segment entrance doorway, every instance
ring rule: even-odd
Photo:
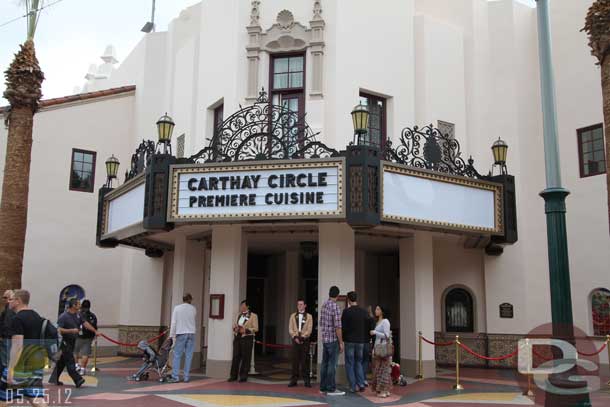
[[[387,317],[391,324],[392,338],[395,350],[394,360],[400,360],[400,311],[399,255],[397,239],[378,237],[371,239],[366,235],[358,235],[356,241],[357,252],[356,275],[356,291],[359,296],[359,305],[366,309],[370,306],[373,312],[376,306],[380,305],[388,310]]]
[[[312,336],[317,338],[318,289],[318,265],[317,244],[313,242],[276,242],[262,246],[260,241],[249,246],[247,269],[247,298],[253,311],[259,316],[259,331],[256,337],[258,343],[255,347],[256,370],[268,378],[285,380],[290,368],[290,347],[291,341],[288,331],[288,323],[290,315],[295,312],[297,299],[303,298],[307,305],[307,312],[313,315],[314,329]]]

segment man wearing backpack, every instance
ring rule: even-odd
[[[76,338],[75,352],[77,360],[77,367],[81,375],[85,375],[89,357],[91,353],[92,343],[97,334],[97,316],[90,310],[91,304],[89,300],[84,300],[80,307],[80,317],[83,322],[86,322],[94,328],[94,330],[88,330],[85,324],[82,330],[77,339]]]
[[[75,342],[83,326],[84,327],[96,333],[96,329],[87,322],[81,320],[79,312],[80,304],[78,298],[71,298],[68,302],[68,308],[58,319],[59,332],[62,336],[62,341],[60,346],[61,356],[57,362],[49,380],[49,384],[64,385],[59,379],[65,367],[77,388],[83,385],[85,382],[84,378],[77,372],[74,356]]]
[[[42,328],[45,320],[36,312],[29,308],[30,293],[25,290],[14,290],[9,299],[9,306],[16,314],[12,320],[11,328],[12,336],[9,364],[6,378],[2,375],[2,384],[0,392],[9,403],[13,397],[19,404],[27,400],[32,406],[48,406],[44,400],[45,394],[43,387],[43,372],[46,356],[46,352],[40,341]]]

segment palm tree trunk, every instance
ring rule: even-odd
[[[32,109],[27,107],[18,107],[11,111],[7,143],[6,159],[4,171],[4,180],[2,186],[2,198],[0,206],[0,264],[0,292],[9,289],[21,288],[22,265],[26,233],[30,167],[32,142],[33,114]]]
[[[603,100],[603,105],[605,146],[605,156],[607,189],[608,209],[608,219],[610,224],[610,55],[607,55],[603,60],[601,67],[601,77]]]
[[[8,132],[6,156],[0,208],[0,291],[21,288],[21,281],[27,221],[27,214],[33,126],[33,117],[38,108],[41,97],[41,86],[44,76],[38,64],[33,41],[28,39],[23,45],[6,72],[6,89],[3,96],[10,102],[10,110],[8,118]]]

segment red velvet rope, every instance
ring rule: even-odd
[[[554,359],[552,358],[547,358],[546,356],[542,355],[535,350],[533,346],[532,349],[532,353],[545,361],[549,361]]]
[[[275,344],[265,343],[261,341],[255,341],[256,343],[266,347],[273,348],[283,349],[287,349],[292,347],[292,345],[280,344]],[[311,344],[315,345],[318,343],[314,342],[311,342]]]
[[[113,339],[109,337],[104,334],[100,333],[100,336],[111,342],[120,346],[131,347],[137,347],[139,343],[123,343]],[[163,332],[157,336],[147,340],[148,343],[151,343],[159,339],[165,335],[166,335],[168,331]]]
[[[449,346],[454,344],[455,343],[454,341],[441,343],[434,342],[427,339],[423,336],[421,336],[422,340],[425,342],[434,346],[439,346],[443,347],[444,346]]]
[[[511,358],[516,355],[517,355],[518,351],[518,349],[511,353],[503,356],[497,357],[488,357],[477,353],[463,343],[459,343],[460,347],[461,347],[469,353],[473,355],[478,358],[490,361],[498,361],[507,359]]]
[[[599,354],[607,347],[608,343],[606,342],[605,342],[598,351],[595,352],[590,354],[578,351],[578,354],[584,356],[595,356]]]

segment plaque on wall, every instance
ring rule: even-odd
[[[513,309],[513,305],[509,303],[501,303],[499,307],[500,314],[500,318],[513,318],[514,314]]]

